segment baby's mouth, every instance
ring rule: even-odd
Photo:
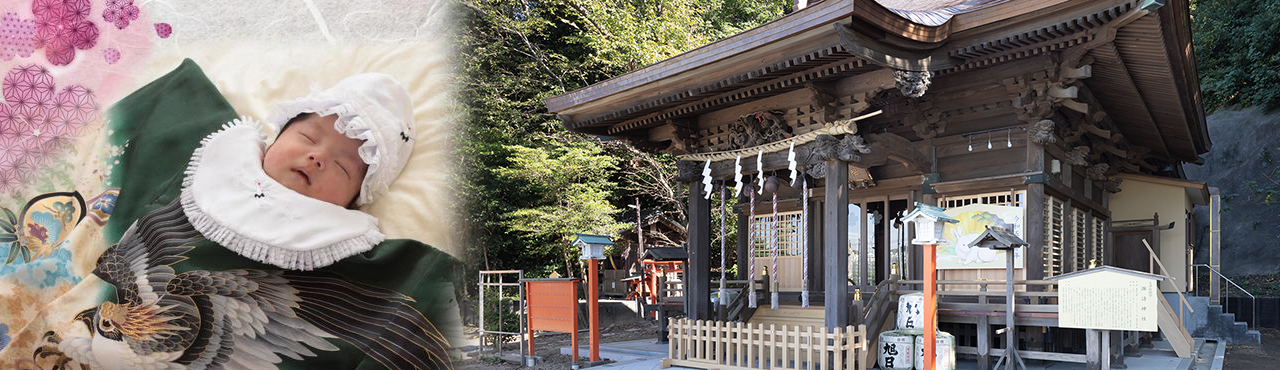
[[[292,170],[296,173],[297,173],[299,177],[303,180],[304,184],[309,186],[311,183],[310,179],[308,175],[305,171],[297,170]]]

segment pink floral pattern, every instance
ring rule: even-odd
[[[115,48],[106,48],[103,53],[104,60],[109,64],[115,64],[121,59],[121,54],[119,50]]]
[[[32,20],[21,20],[16,12],[8,12],[0,17],[0,58],[7,61],[12,59],[14,56],[29,57],[35,49],[35,44],[34,37],[36,33],[36,23]]]
[[[93,22],[88,20],[91,6],[90,0],[33,0],[32,5],[32,11],[36,18],[35,48],[45,48],[46,56],[50,63],[57,65],[68,65],[74,60],[76,49],[85,50],[92,48],[96,44],[99,34],[99,29]]]
[[[172,28],[170,24],[166,23],[155,23],[155,27],[157,34],[160,38],[168,38],[172,32]]]
[[[92,92],[82,86],[74,85],[58,89],[48,70],[36,65],[14,67],[4,78],[1,85],[4,104],[0,105],[0,193],[11,194],[30,181],[37,169],[84,132],[87,125],[96,120],[99,110]]]
[[[140,11],[138,7],[134,5],[133,0],[106,0],[105,4],[105,8],[103,12],[103,18],[106,22],[113,23],[119,29],[123,29],[127,27],[131,21],[138,19]]]

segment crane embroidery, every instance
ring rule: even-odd
[[[99,257],[94,274],[115,287],[117,302],[105,302],[74,317],[88,327],[91,336],[60,339],[52,332],[44,334],[49,345],[36,349],[33,358],[60,355],[59,368],[72,361],[98,369],[271,369],[286,358],[300,360],[317,355],[315,351],[338,351],[330,339],[345,341],[385,367],[393,369],[426,369],[449,368],[448,342],[428,319],[408,304],[412,298],[390,290],[351,282],[330,272],[265,269],[198,270],[176,273],[172,265],[184,261],[194,242],[203,238],[189,223],[177,200],[135,221],[117,244],[110,247]]]

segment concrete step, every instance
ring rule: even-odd
[[[1240,342],[1251,343],[1261,343],[1260,336],[1260,332],[1256,330],[1246,330],[1243,340]]]
[[[1237,321],[1236,314],[1225,312],[1224,306],[1215,304],[1206,297],[1186,297],[1194,312],[1184,312],[1183,324],[1193,337],[1214,340],[1219,340],[1225,343],[1250,342],[1260,340],[1260,335],[1251,334],[1247,323]]]

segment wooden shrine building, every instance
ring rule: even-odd
[[[804,4],[780,19],[628,73],[545,101],[571,131],[625,140],[642,149],[679,155],[679,179],[689,186],[686,320],[672,329],[672,336],[694,329],[700,337],[732,341],[696,350],[672,345],[672,360],[683,366],[747,368],[771,361],[776,365],[839,360],[834,367],[867,368],[868,346],[880,331],[892,329],[897,296],[920,288],[922,260],[911,231],[898,220],[916,201],[959,212],[951,246],[939,246],[940,320],[954,331],[968,330],[961,353],[999,357],[989,325],[1003,324],[1005,258],[966,246],[986,226],[1008,227],[1030,244],[1017,257],[1019,327],[1056,327],[1055,276],[1100,265],[1151,258],[1143,243],[1112,243],[1112,222],[1130,234],[1163,235],[1155,256],[1171,271],[1150,271],[1177,279],[1165,291],[1185,290],[1186,250],[1192,238],[1171,235],[1190,232],[1185,213],[1144,197],[1119,195],[1154,187],[1178,189],[1183,198],[1172,201],[1186,209],[1199,202],[1197,183],[1184,180],[1180,164],[1199,161],[1210,145],[1201,102],[1186,0],[973,0],[939,6],[899,0],[828,0]],[[712,202],[705,197],[709,181],[715,198],[726,185],[733,195],[736,175],[756,193],[737,192],[738,256],[755,256],[736,261],[739,281],[759,281],[756,309],[714,306],[707,297],[721,286],[711,251],[720,226],[711,224]],[[730,339],[741,334],[763,339],[768,326],[736,327],[742,323],[788,325],[784,336],[795,353],[749,351]],[[1034,351],[1022,352],[1025,358],[1081,360],[1070,348],[1048,348],[1034,335],[1019,335]],[[761,322],[760,315],[772,317],[812,317],[823,329],[787,322]],[[776,191],[760,191],[761,176],[778,178]],[[772,308],[772,293],[777,291],[781,307]],[[1123,211],[1112,199],[1125,198]]]

